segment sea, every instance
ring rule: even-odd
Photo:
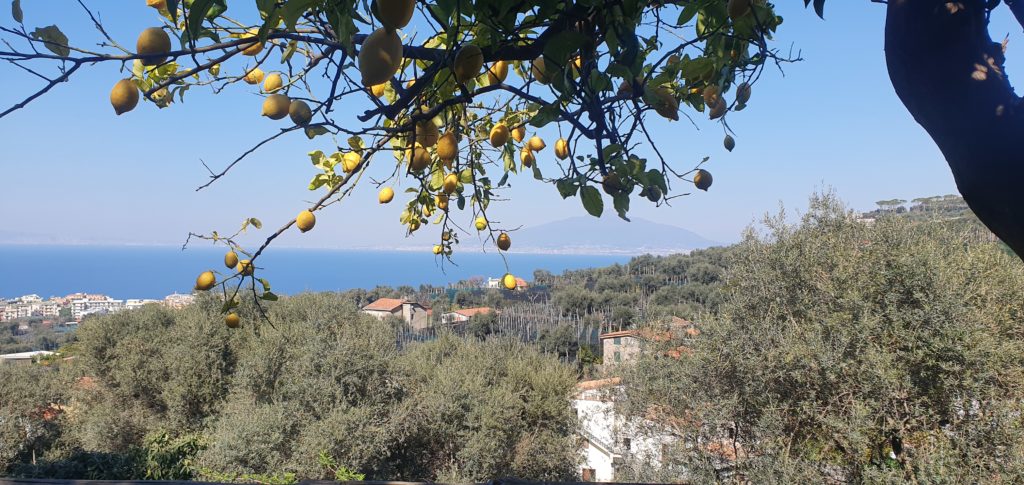
[[[179,246],[112,246],[0,245],[0,298],[10,298],[34,293],[45,298],[82,292],[106,294],[117,299],[160,299],[174,293],[190,293],[197,275],[206,269],[223,270],[224,248],[189,248],[184,250]],[[499,253],[455,253],[454,264],[426,252],[270,248],[257,261],[260,276],[268,279],[274,292],[283,295],[309,291],[340,291],[358,288],[371,289],[379,285],[396,287],[404,284],[417,288],[422,284],[444,285],[473,277],[499,277],[508,271],[530,281],[535,270],[542,269],[557,274],[567,270],[606,266],[629,261],[629,255],[597,255],[506,253],[507,263]]]

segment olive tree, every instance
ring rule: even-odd
[[[831,196],[814,198],[798,224],[788,224],[784,215],[769,219],[762,231],[751,230],[733,253],[734,263],[726,275],[725,298],[718,315],[701,320],[699,337],[684,343],[691,350],[675,359],[651,351],[629,378],[631,412],[651,416],[679,439],[666,468],[635,466],[634,472],[652,480],[684,475],[696,480],[718,480],[731,473],[760,482],[887,481],[950,482],[1014,482],[1024,475],[1024,445],[1020,408],[1024,393],[1020,378],[1024,369],[1024,337],[1019,324],[1024,311],[1024,268],[995,243],[972,237],[970,232],[937,222],[912,222],[898,216],[880,217],[872,225],[860,221]]]

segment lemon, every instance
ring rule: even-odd
[[[559,138],[555,143],[554,152],[557,158],[564,160],[569,157],[569,149],[567,141],[563,138]]]
[[[489,136],[489,141],[493,147],[502,147],[507,143],[510,133],[508,127],[503,123],[497,123],[491,130]]]
[[[381,28],[370,34],[363,43],[358,55],[358,65],[362,78],[363,86],[372,86],[386,82],[399,70],[402,62],[403,46],[401,40],[393,30]]]
[[[531,137],[527,143],[527,147],[534,152],[538,152],[546,148],[546,143],[539,136],[535,135]]]
[[[313,114],[308,104],[301,100],[293,100],[290,104],[288,113],[292,121],[299,126],[306,126],[311,122]]]
[[[415,0],[376,0],[376,7],[374,14],[386,28],[393,30],[403,28],[410,22],[414,12]]]
[[[503,286],[508,290],[515,290],[517,287],[517,282],[515,277],[512,274],[508,273],[503,276],[502,281]]]
[[[476,218],[474,223],[475,227],[478,231],[482,231],[486,229],[488,224],[486,219],[481,216]]]
[[[497,241],[497,247],[503,251],[507,251],[510,247],[511,243],[510,236],[506,233],[503,232],[498,236]]]
[[[520,125],[512,129],[511,134],[513,139],[517,142],[522,142],[525,137],[525,129],[524,125]]]
[[[710,186],[712,185],[713,179],[712,175],[707,171],[703,169],[699,169],[695,175],[693,181],[696,187],[701,190],[707,191]]]
[[[430,155],[426,148],[420,143],[416,142],[413,146],[408,148],[406,155],[409,161],[411,170],[415,172],[421,171],[429,165],[431,161]]]
[[[244,276],[251,276],[254,272],[254,267],[250,260],[246,259],[241,260],[236,268],[237,271]]]
[[[458,183],[458,176],[454,173],[450,173],[446,175],[443,181],[442,188],[445,194],[450,194],[456,190]]]
[[[264,72],[260,68],[256,67],[246,73],[244,77],[244,80],[247,84],[254,85],[258,84],[263,81],[264,77]]]
[[[150,66],[162,64],[167,59],[167,55],[171,50],[171,43],[169,35],[162,29],[158,27],[153,27],[142,30],[137,40],[137,53],[141,56],[146,56],[141,59],[141,63],[145,66]]]
[[[243,55],[250,56],[256,56],[264,49],[264,45],[257,40],[256,42],[239,45]],[[251,29],[240,38],[245,39],[254,39],[258,38],[259,29]]]
[[[267,97],[264,101],[263,106],[262,115],[274,120],[278,120],[288,116],[291,103],[289,98],[287,96],[279,94],[274,94]]]
[[[532,167],[536,160],[534,154],[528,149],[525,147],[521,150],[520,155],[521,161],[523,165],[528,168]]]
[[[489,84],[498,84],[502,83],[506,80],[508,72],[508,63],[503,60],[499,60],[491,65],[488,69],[488,80]]]
[[[316,222],[315,216],[311,211],[307,210],[302,210],[296,218],[296,224],[300,231],[304,233],[314,228]]]
[[[263,88],[264,92],[269,93],[273,93],[282,88],[283,84],[282,76],[278,73],[271,73],[264,78],[263,84]]]
[[[240,323],[240,316],[233,312],[226,315],[224,319],[225,323],[228,328],[235,328],[239,327]]]
[[[446,132],[438,141],[437,146],[437,154],[440,159],[447,162],[456,159],[458,156],[458,144],[454,134],[450,132]]]
[[[137,86],[131,79],[122,79],[116,83],[110,94],[110,101],[117,115],[119,115],[130,111],[136,107],[140,98]]]
[[[214,273],[210,271],[203,272],[197,277],[195,287],[196,290],[205,291],[210,289],[214,287],[216,283],[216,279]]]
[[[453,71],[458,82],[464,83],[474,78],[479,75],[483,66],[483,55],[481,50],[477,45],[469,44],[460,48],[455,57],[453,64]]]
[[[390,187],[384,187],[379,191],[378,198],[380,204],[385,204],[389,203],[393,200],[394,196],[394,190]]]

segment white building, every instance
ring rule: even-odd
[[[90,297],[75,300],[71,302],[71,312],[72,316],[75,320],[79,320],[86,315],[100,313],[112,313],[125,309],[125,304],[124,300],[116,300],[107,296],[90,295]]]
[[[488,314],[495,311],[489,307],[477,307],[475,308],[467,308],[444,313],[442,315],[442,323],[450,325],[458,324],[467,322],[474,316],[480,314]]]
[[[0,320],[10,321],[21,318],[38,317],[54,317],[58,316],[60,309],[58,302],[51,300],[44,301],[40,296],[33,294],[22,296],[5,302],[0,311]]]
[[[170,308],[182,308],[192,303],[195,299],[194,295],[188,294],[180,294],[174,293],[174,294],[166,296],[163,301],[164,305]]]
[[[583,441],[583,460],[579,472],[584,481],[608,482],[618,480],[617,473],[628,459],[656,466],[660,463],[667,449],[678,440],[664,427],[645,418],[620,415],[615,406],[615,401],[624,391],[619,377],[578,383],[573,405],[577,412],[580,436]]]
[[[33,351],[29,352],[25,352],[0,355],[0,363],[31,363],[38,360],[40,358],[55,354],[55,352],[47,351]]]
[[[139,308],[147,304],[152,304],[162,302],[160,300],[148,299],[127,299],[125,301],[124,308],[128,310]]]

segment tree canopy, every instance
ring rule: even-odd
[[[15,25],[0,29],[7,44],[0,57],[43,80],[39,90],[0,114],[9,116],[88,66],[104,62],[122,65],[123,77],[111,79],[113,111],[127,117],[140,100],[162,107],[188,103],[190,92],[203,87],[221,95],[254,84],[264,93],[263,116],[282,120],[281,128],[220,168],[211,168],[208,187],[261,146],[289,134],[304,134],[324,149],[308,153],[316,173],[308,186],[319,198],[254,248],[244,248],[226,231],[190,235],[223,243],[236,254],[225,262],[231,270],[221,277],[205,274],[196,285],[202,290],[230,278],[259,280],[257,258],[275,238],[295,224],[302,232],[312,230],[322,209],[342,201],[358,181],[380,187],[379,203],[400,202],[400,221],[411,234],[430,222],[442,226],[434,253],[450,258],[461,236],[476,230],[503,251],[511,247],[510,229],[489,221],[486,211],[519,172],[551,185],[563,198],[578,198],[587,212],[597,216],[610,209],[627,219],[630,205],[638,200],[660,205],[712,184],[712,177],[696,154],[667,154],[649,128],[653,123],[687,124],[681,117],[708,117],[721,123],[726,148],[736,145],[726,120],[749,103],[753,86],[768,65],[792,60],[778,54],[770,42],[782,20],[768,1],[754,0],[647,2],[632,0],[539,1],[502,0],[417,2],[413,0],[305,0],[234,2],[223,0],[146,0],[154,9],[153,25],[142,26],[135,46],[109,36],[98,16],[82,1],[82,15],[93,22],[100,40],[98,47],[66,36],[57,25],[26,25],[20,0],[12,1]],[[343,100],[356,97],[369,101],[372,107],[350,119],[338,110]],[[390,175],[380,181],[361,179],[369,164],[388,164]],[[557,126],[558,140],[544,140],[534,133],[547,126]],[[246,217],[242,230],[263,222]],[[407,189],[396,195],[399,178]],[[269,282],[255,285],[269,294]]]

